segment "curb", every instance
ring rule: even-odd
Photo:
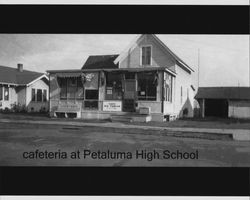
[[[226,139],[242,141],[250,141],[250,130],[238,129],[224,129],[192,128],[188,127],[184,128],[176,127],[158,127],[148,126],[132,125],[113,123],[93,123],[75,122],[47,121],[41,121],[21,120],[17,120],[15,121],[7,119],[0,119],[0,122],[5,123],[37,124],[56,125],[72,126],[83,127],[85,126],[94,127],[117,128],[122,129],[141,129],[145,130],[164,131],[169,131],[166,133],[161,133],[168,136],[176,137],[197,138],[217,140]]]

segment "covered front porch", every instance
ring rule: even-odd
[[[144,115],[145,121],[163,121],[166,113],[164,107],[168,101],[170,104],[172,101],[173,79],[175,75],[174,73],[165,68],[146,68],[140,68],[138,69],[134,68],[132,69],[116,69],[94,70],[79,70],[49,71],[50,75],[50,112],[52,116],[59,117],[73,117],[87,119],[106,119],[111,118],[114,116],[133,114],[133,116],[140,115]],[[146,120],[145,116],[150,116]]]

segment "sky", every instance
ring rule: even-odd
[[[83,65],[89,55],[120,54],[130,43],[136,35],[130,34],[0,34],[0,65],[12,67],[16,67],[17,63],[23,63],[24,69],[41,72],[48,70],[71,69],[80,69]],[[205,87],[212,86],[249,86],[249,67],[249,35],[164,35],[156,34],[164,43],[193,69],[195,70],[194,79],[194,84],[198,86],[198,70],[199,72],[199,86]]]

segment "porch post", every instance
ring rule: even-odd
[[[161,73],[162,73],[161,88],[162,89],[161,96],[161,102],[162,106],[161,104],[161,110],[164,115],[164,99],[165,101],[164,96],[164,73],[166,72],[162,71]]]
[[[99,78],[98,79],[98,110],[101,111],[102,111],[102,108],[103,102],[105,99],[105,94],[106,90],[105,92],[106,84],[106,73],[105,75],[104,71],[100,71],[98,74]]]
[[[48,106],[48,110],[50,114],[51,111],[51,96],[50,98],[51,87],[50,89],[51,85],[50,87],[51,82],[50,77],[50,72],[49,74],[49,82],[48,86],[49,84],[48,91],[48,103],[49,101]]]
[[[201,113],[203,119],[205,116],[205,99],[202,99],[201,106]]]

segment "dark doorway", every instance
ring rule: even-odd
[[[135,90],[136,84],[135,80],[131,79],[129,79],[124,81],[124,88],[123,105],[123,111],[126,112],[135,112]]]
[[[208,117],[214,116],[215,117],[221,117],[225,118],[228,117],[228,101],[224,99],[205,99],[205,116]]]

